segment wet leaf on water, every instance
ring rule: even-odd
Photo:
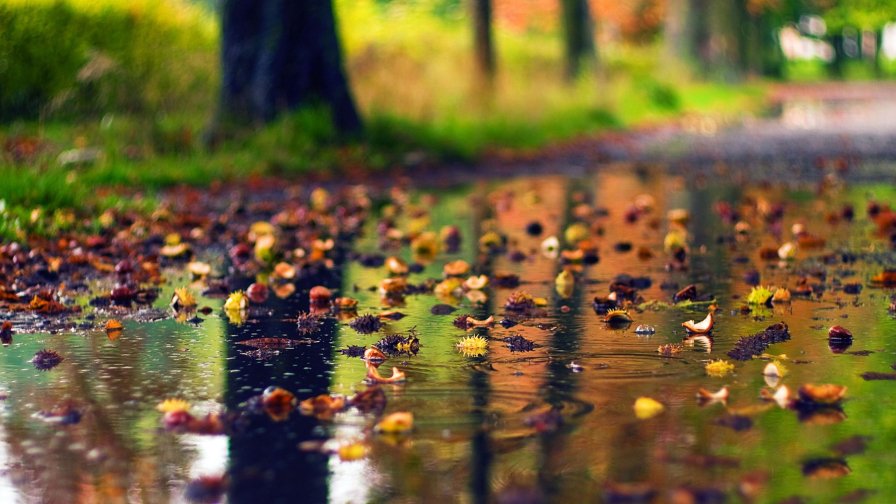
[[[366,457],[370,450],[370,448],[366,443],[359,441],[354,441],[356,442],[343,443],[336,449],[336,453],[341,461],[346,462],[360,460]]]
[[[882,272],[873,276],[871,280],[871,283],[876,286],[885,287],[892,287],[896,286],[896,270],[886,270]]]
[[[527,292],[518,290],[511,292],[506,301],[504,306],[506,310],[513,312],[523,312],[534,309],[536,306],[534,298]]]
[[[786,375],[788,370],[780,361],[775,360],[766,364],[763,370],[763,375],[767,377],[774,377],[778,378],[782,377]]]
[[[49,370],[60,364],[65,359],[59,354],[55,350],[43,349],[38,351],[30,361],[36,369],[43,371]]]
[[[121,322],[115,319],[110,319],[105,324],[104,328],[106,332],[119,332],[123,330],[123,326],[122,326]]]
[[[647,397],[638,397],[633,406],[635,416],[639,419],[648,419],[659,415],[666,408],[663,404],[653,398]]]
[[[803,475],[811,478],[826,479],[839,478],[852,473],[845,459],[830,457],[832,458],[821,458],[811,459],[803,463],[802,468]]]
[[[658,346],[657,351],[661,356],[667,357],[671,357],[683,351],[683,346],[679,344],[665,344]]]
[[[559,273],[555,279],[555,292],[562,298],[569,298],[573,294],[575,287],[575,276],[568,270],[564,269]]]
[[[873,438],[869,436],[855,435],[834,444],[831,448],[838,454],[842,456],[856,455],[864,453],[867,449],[869,443]]]
[[[262,406],[264,410],[272,420],[278,422],[286,420],[295,407],[296,399],[292,393],[280,387],[272,386],[266,389],[262,395]]]
[[[374,348],[365,349],[363,353],[363,359],[377,366],[386,360],[385,354],[377,348],[373,347]]]
[[[696,334],[704,334],[708,333],[713,329],[715,320],[713,312],[711,309],[704,319],[699,322],[695,322],[694,320],[689,320],[681,324],[689,333]]]
[[[168,398],[156,405],[156,410],[160,412],[165,413],[176,411],[188,411],[190,407],[190,403],[182,399],[176,398]]]
[[[378,384],[388,384],[401,383],[405,381],[406,377],[404,373],[396,367],[392,367],[392,375],[389,377],[385,377],[380,374],[376,366],[368,362],[366,367],[367,369],[367,374],[366,379],[369,383]]]
[[[375,427],[376,432],[388,434],[402,434],[410,432],[413,428],[414,422],[414,415],[410,412],[395,412],[384,417]]]
[[[760,390],[760,396],[763,400],[775,402],[780,408],[789,408],[794,400],[788,387],[783,385],[771,392],[766,389]]]
[[[456,308],[450,305],[446,304],[436,304],[430,308],[430,313],[437,316],[450,314],[457,310]]]
[[[323,394],[304,400],[299,403],[299,409],[302,415],[313,416],[319,420],[327,421],[332,420],[335,414],[343,410],[346,406],[346,402],[344,396],[332,396],[328,394]]]
[[[187,433],[207,435],[214,435],[223,434],[226,429],[223,417],[218,413],[209,413],[202,417],[195,417],[185,410],[180,410],[166,412],[163,417],[162,422],[166,430],[182,433]]]
[[[704,388],[700,388],[697,393],[698,403],[702,406],[717,403],[726,404],[729,396],[729,390],[728,386],[724,386],[715,392],[710,391]]]
[[[732,363],[721,359],[717,360],[712,360],[705,364],[705,371],[707,375],[715,377],[723,377],[733,371],[735,367]]]
[[[836,325],[829,328],[828,333],[828,338],[831,340],[852,340],[853,336],[851,332],[847,329],[839,325]]]
[[[798,390],[798,394],[801,401],[821,405],[835,405],[840,403],[844,398],[847,390],[846,386],[831,384],[804,384]]]
[[[405,313],[395,310],[389,310],[378,314],[381,319],[397,321],[402,319],[406,317]]]
[[[347,400],[348,405],[352,406],[362,413],[373,413],[378,415],[384,410],[387,402],[387,397],[381,387],[377,386],[371,386],[364,390],[357,393]]]
[[[332,297],[332,292],[326,286],[318,285],[311,288],[309,292],[309,304],[312,309],[325,309],[329,307]]]

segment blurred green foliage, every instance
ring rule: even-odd
[[[213,17],[198,7],[175,0],[132,0],[125,2],[110,0],[4,0],[0,5],[0,71],[4,82],[0,89],[0,122],[19,117],[67,117],[112,111],[153,112],[212,106],[217,77],[217,26]]]

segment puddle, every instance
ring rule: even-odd
[[[818,195],[812,185],[734,183],[718,176],[698,184],[662,172],[616,169],[573,177],[550,175],[483,181],[430,193],[413,192],[396,226],[407,230],[415,207],[430,230],[457,225],[462,238],[457,252],[442,253],[407,278],[414,285],[441,278],[444,263],[463,258],[482,274],[518,274],[522,289],[546,302],[539,315],[515,326],[473,331],[489,339],[485,355],[465,356],[455,345],[466,333],[452,324],[457,315],[503,318],[510,289],[487,287],[485,304],[416,293],[394,308],[406,315],[373,335],[361,335],[344,321],[327,320],[313,341],[261,353],[238,343],[252,338],[296,337],[295,316],[308,309],[308,284],[298,283],[295,295],[283,300],[274,296],[241,326],[232,324],[221,310],[223,299],[199,299],[214,310],[198,323],[124,321],[124,332],[113,340],[101,329],[15,335],[13,345],[0,349],[0,385],[5,393],[0,422],[0,501],[180,502],[199,495],[195,479],[227,473],[226,498],[231,502],[324,502],[443,501],[479,502],[526,497],[591,502],[622,497],[668,502],[676,496],[747,495],[765,503],[800,495],[813,502],[857,494],[894,498],[896,395],[890,380],[863,380],[863,372],[888,373],[896,360],[896,322],[888,311],[891,291],[871,286],[872,276],[896,264],[888,237],[877,237],[865,211],[868,199],[891,202],[896,192],[890,184],[837,185]],[[413,433],[403,438],[371,435],[364,415],[348,413],[327,424],[295,412],[281,423],[262,415],[247,416],[231,435],[200,436],[163,431],[156,405],[168,397],[188,399],[196,411],[239,410],[270,385],[280,386],[305,399],[322,393],[349,394],[366,389],[364,361],[339,352],[350,345],[370,346],[388,333],[405,334],[414,327],[421,341],[417,355],[388,358],[382,370],[397,366],[408,376],[405,384],[383,386],[388,401],[385,412],[411,411],[415,419]],[[767,360],[734,361],[726,355],[738,340],[780,321],[787,323],[791,339],[767,347],[788,370],[780,381],[794,392],[805,383],[835,383],[849,388],[840,413],[802,414],[760,400]],[[541,242],[585,214],[601,260],[582,267],[570,297],[564,299],[554,288],[560,266],[541,252]],[[707,306],[670,307],[674,292],[691,283],[717,300],[711,347],[686,345],[670,358],[657,353],[659,345],[681,344],[687,333],[680,323],[705,317]],[[361,314],[385,311],[376,289],[387,270],[349,261],[327,285],[341,295],[355,297]],[[622,273],[651,280],[637,292],[644,299],[629,309],[632,325],[610,328],[591,306],[594,296],[606,296],[610,283]],[[688,269],[672,268],[663,244],[669,209],[688,209]],[[744,308],[758,272],[758,283],[797,289],[800,277],[819,288],[813,294],[770,306]],[[371,438],[369,452],[358,461],[341,461],[337,456],[298,449],[303,442],[331,439]],[[792,240],[795,223],[826,242],[821,248],[798,248],[793,260],[762,259],[759,251]],[[395,253],[411,262],[407,244],[385,251],[375,229],[387,208],[382,206],[354,247],[361,254]],[[76,424],[51,423],[34,416],[66,404],[75,405],[82,416]],[[506,234],[507,254],[484,255],[477,238],[492,229]],[[718,211],[720,201],[730,202],[752,231],[739,238]],[[657,416],[639,421],[632,406],[641,395],[654,398],[665,407]],[[52,371],[38,371],[28,360],[45,347],[65,357]],[[828,345],[828,326],[845,326],[854,336],[851,346],[836,352]],[[729,387],[728,403],[701,406],[695,396],[700,388],[714,391]],[[723,377],[709,377],[703,367],[711,358],[733,361],[735,371]],[[632,203],[642,194],[652,195],[651,210],[632,223],[625,220]],[[535,343],[532,351],[514,352],[501,339],[518,334]],[[864,439],[863,452],[844,454],[832,447],[849,439]],[[165,309],[175,286],[164,284],[155,307]],[[449,315],[432,315],[432,306],[448,302],[458,309]],[[854,222],[834,218],[847,204],[856,209]],[[776,203],[784,203],[781,221],[768,219]],[[637,325],[653,326],[653,335],[635,334]]]

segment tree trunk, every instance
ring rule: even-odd
[[[474,46],[476,62],[480,75],[490,81],[494,77],[496,64],[494,46],[492,32],[492,0],[473,0],[472,4],[474,27]]]
[[[248,123],[257,125],[270,121],[283,112],[317,104],[328,107],[336,130],[344,133],[355,133],[361,130],[361,121],[354,104],[343,68],[331,0],[296,1],[286,0],[224,0],[222,6],[222,84],[216,127],[226,130]]]
[[[596,62],[596,53],[593,35],[593,22],[587,0],[561,0],[563,26],[566,61],[566,77],[571,80],[578,76],[584,64]]]

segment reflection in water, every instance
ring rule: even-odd
[[[294,316],[308,307],[307,290],[318,282],[359,300],[358,313],[378,313],[383,309],[376,288],[386,270],[348,262],[339,276],[302,282],[293,297],[266,305],[276,316],[260,315],[236,327],[213,313],[198,328],[169,321],[129,324],[115,341],[100,332],[83,335],[17,335],[15,343],[0,353],[0,382],[9,391],[0,426],[0,501],[178,502],[189,480],[227,471],[229,502],[492,502],[519,496],[592,502],[618,493],[655,492],[660,502],[679,496],[755,493],[757,502],[774,502],[799,494],[822,502],[867,488],[888,503],[896,486],[896,460],[888,450],[896,441],[896,431],[887,428],[896,404],[890,382],[862,380],[863,371],[888,372],[896,352],[896,322],[886,311],[891,291],[870,287],[868,279],[895,261],[886,238],[872,236],[872,225],[862,216],[853,224],[828,216],[846,203],[862,209],[870,190],[883,202],[896,197],[892,186],[837,188],[822,193],[776,186],[733,185],[723,180],[686,181],[645,169],[605,171],[576,179],[554,176],[497,181],[440,192],[438,198],[409,201],[407,211],[394,217],[401,228],[428,212],[428,230],[456,224],[462,233],[461,246],[408,277],[413,285],[442,277],[442,264],[451,258],[468,260],[477,274],[518,274],[524,291],[546,301],[543,311],[515,326],[476,330],[489,337],[487,354],[465,357],[454,346],[467,333],[451,324],[457,314],[501,320],[509,289],[487,287],[484,305],[456,298],[452,315],[432,315],[433,295],[409,295],[397,309],[405,316],[373,335],[361,335],[344,322],[328,321],[314,341],[279,350],[279,354],[251,355],[239,341],[263,337],[296,337]],[[262,415],[248,415],[231,436],[201,437],[160,432],[156,403],[167,397],[185,398],[199,407],[238,410],[270,385],[283,387],[302,399],[326,392],[348,394],[364,389],[364,362],[338,352],[349,345],[370,345],[385,334],[406,333],[415,327],[421,339],[420,353],[387,361],[407,373],[407,384],[384,387],[387,413],[413,411],[416,428],[406,439],[370,436],[371,417],[349,412],[329,424],[294,413],[281,423]],[[805,382],[848,385],[848,400],[840,406],[793,411],[759,399],[760,391],[771,393],[762,374],[766,360],[743,360],[726,378],[706,375],[706,360],[724,358],[737,340],[779,321],[787,322],[793,338],[767,348],[789,370],[778,382],[795,391]],[[563,242],[567,226],[576,219],[585,220],[601,255],[598,264],[576,266],[576,285],[567,299],[555,292],[558,263],[541,255],[540,242],[553,235]],[[707,306],[669,306],[673,293],[692,282],[718,303],[710,356],[705,340],[664,357],[656,351],[660,345],[687,343],[681,321],[703,318]],[[592,298],[609,294],[609,285],[621,273],[651,280],[639,291],[645,302],[629,308],[634,323],[624,328],[609,327],[591,310]],[[669,209],[689,209],[689,269],[672,268],[663,247]],[[756,276],[762,284],[795,288],[799,281],[818,289],[785,305],[741,310]],[[788,232],[796,222],[828,240],[823,249],[799,248],[793,261],[763,260],[758,249],[797,239]],[[370,439],[370,453],[355,462],[298,447],[301,442],[330,439]],[[83,414],[79,424],[48,424],[32,415],[70,404]],[[476,238],[493,228],[507,235],[507,253],[480,255]],[[806,469],[808,461],[843,459],[849,476],[825,479]],[[67,357],[57,368],[42,374],[26,361],[44,346]],[[829,348],[826,333],[830,325],[847,326],[856,336],[850,348]],[[653,397],[665,407],[655,418],[637,420],[631,406],[641,396]],[[717,390],[729,386],[729,404],[697,405],[697,389]],[[833,448],[841,439],[870,435],[866,453],[842,453]],[[374,221],[356,245],[361,252],[380,252]],[[501,340],[516,334],[535,343],[531,351],[513,351]],[[632,222],[625,214],[635,201],[651,207]],[[711,210],[721,198],[730,204],[727,223]],[[768,218],[781,201],[785,217],[777,223]],[[849,282],[866,285],[857,295],[844,291]],[[641,323],[656,328],[653,334],[634,334]],[[752,428],[734,430],[731,417]],[[739,219],[745,232],[735,235],[732,225]],[[408,247],[392,251],[410,260]]]
[[[299,445],[304,442],[323,439],[323,434],[314,418],[293,413],[283,422],[275,422],[264,414],[250,417],[247,424],[231,436],[228,498],[233,502],[292,503],[299,499],[305,502],[326,502],[328,498],[328,456],[317,452],[300,450]],[[316,343],[287,350],[269,359],[258,359],[246,353],[237,342],[260,337],[296,337],[295,315],[309,309],[308,291],[316,285],[338,287],[338,277],[318,276],[300,281],[296,294],[284,300],[273,298],[268,305],[279,317],[267,317],[237,325],[228,324],[228,373],[226,403],[229,410],[238,410],[269,386],[277,386],[296,392],[299,400],[328,392],[332,362],[327,356],[331,355],[336,323],[328,319],[317,333]]]

